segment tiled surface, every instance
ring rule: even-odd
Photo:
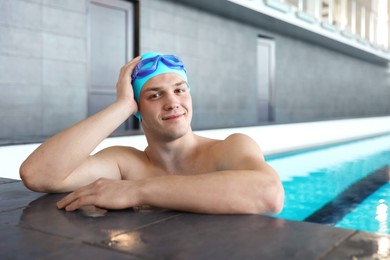
[[[358,232],[349,239],[345,241],[340,245],[323,258],[326,259],[390,259],[390,253],[389,249],[390,245],[390,236],[381,236],[371,233],[362,232]]]
[[[339,229],[334,229],[318,225],[308,225],[298,222],[285,222],[284,220],[255,215],[235,216],[201,215],[189,214],[185,214],[156,225],[149,226],[143,229],[114,236],[107,244],[118,249],[155,259],[161,256],[176,259],[314,259],[317,255],[342,240],[353,232]]]
[[[20,218],[19,227],[28,228],[39,230],[43,232],[89,243],[99,243],[108,240],[111,236],[135,230],[138,228],[163,221],[179,214],[181,214],[173,211],[166,212],[162,211],[156,211],[152,214],[148,213],[136,212],[132,210],[110,211],[103,217],[96,217],[94,218],[85,216],[82,212],[66,212],[56,208],[55,203],[64,195],[46,195],[32,202],[24,209]],[[41,217],[44,211],[45,218]]]
[[[0,184],[9,183],[13,182],[17,182],[18,180],[4,178],[0,177]]]
[[[37,193],[30,191],[25,188],[22,188],[23,184],[19,181],[20,182],[12,182],[8,183],[0,184],[0,212],[16,209],[21,207],[25,207],[32,201],[42,196],[42,193]]]
[[[66,259],[84,259],[88,258],[105,259],[271,259],[350,259],[371,258],[384,259],[390,255],[390,237],[386,236],[335,228],[317,224],[290,221],[257,215],[209,215],[185,213],[158,209],[139,212],[132,210],[109,211],[102,217],[89,217],[84,211],[68,212],[56,209],[55,204],[65,194],[45,195],[28,191],[21,182],[2,178],[0,182],[0,251],[3,259],[41,259],[45,258]]]
[[[126,254],[91,245],[85,243],[81,243],[76,240],[69,239],[51,235],[38,231],[7,225],[0,225],[1,235],[2,241],[0,244],[1,259],[137,259],[129,254]]]

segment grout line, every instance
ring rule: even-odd
[[[26,208],[26,206],[20,206],[20,207],[3,210],[0,210],[0,214],[6,213],[22,209]]]
[[[148,227],[159,223],[164,222],[173,218],[175,218],[181,215],[183,215],[183,213],[179,213],[177,214],[172,216],[157,220],[153,222],[143,225],[142,225],[131,230],[128,230],[122,233],[118,233],[117,235],[114,236],[117,236],[128,233],[128,232],[132,232]],[[107,241],[103,241],[103,242],[105,245]]]
[[[75,238],[60,234],[56,234],[42,230],[29,226],[20,226],[18,225],[14,227],[18,228],[28,230],[39,233],[49,236],[66,240],[70,243],[74,243],[76,247],[83,244],[101,249],[104,249],[116,252],[117,253],[121,253],[121,254],[134,256],[143,259],[150,259],[143,256],[138,255],[128,252],[127,252],[110,247],[106,247],[106,246],[102,247],[99,243],[95,243],[87,241],[75,239]]]
[[[164,222],[173,218],[175,218],[181,215],[183,215],[183,213],[179,213],[177,214],[172,216],[157,220],[153,222],[143,225],[137,227],[131,230],[127,230],[121,233],[116,234],[115,237],[117,236],[131,232],[132,232],[148,227],[159,223]],[[110,241],[104,240],[99,243],[101,243],[105,245],[108,245],[106,244]]]
[[[81,244],[94,247],[101,249],[107,250],[111,250],[110,251],[122,254],[129,256],[129,255],[135,257],[142,259],[150,259],[150,258],[143,255],[136,254],[128,251],[122,250],[124,249],[119,249],[114,247],[108,246],[107,245],[101,246],[101,244],[97,243],[95,243],[87,241],[81,241]]]
[[[338,248],[341,244],[348,240],[359,232],[358,230],[353,230],[355,231],[348,235],[343,239],[338,242],[335,243],[332,247],[327,250],[321,255],[317,258],[318,260],[322,259],[328,255],[333,251]]]
[[[148,224],[146,224],[142,226],[140,226],[133,230],[139,230],[153,225],[163,222],[167,221],[173,218],[175,218],[179,216],[183,215],[183,213],[178,213],[178,214],[162,219],[158,220],[154,222],[152,222]]]

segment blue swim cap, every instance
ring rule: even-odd
[[[132,84],[134,92],[134,97],[138,104],[139,105],[141,91],[145,83],[151,78],[161,74],[170,73],[175,73],[181,76],[187,83],[189,88],[186,72],[182,63],[176,56],[170,55],[164,55],[160,53],[152,52],[147,52],[141,56],[141,61],[137,65],[133,72],[132,77]],[[144,64],[141,62],[149,58],[151,61]],[[139,119],[141,119],[139,111],[135,116]],[[175,57],[176,59],[173,61],[168,58],[171,57]],[[182,65],[178,67],[175,63],[176,61]],[[138,70],[140,76],[135,75],[137,70]],[[167,56],[167,59],[163,58]]]

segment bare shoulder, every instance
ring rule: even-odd
[[[112,158],[116,160],[123,158],[123,157],[127,159],[132,159],[136,160],[140,158],[144,153],[145,152],[139,150],[132,147],[124,146],[112,146],[101,150],[102,151],[97,152],[94,156],[108,158],[106,159]]]
[[[263,162],[264,158],[263,154],[258,144],[250,137],[244,134],[232,134],[225,139],[217,143],[213,148],[213,152],[216,156],[216,158],[223,169],[228,169],[241,168],[243,164],[252,164],[252,162]]]
[[[229,136],[224,140],[221,143],[221,148],[226,149],[234,154],[236,153],[245,154],[249,153],[249,154],[253,153],[263,155],[259,146],[252,138],[247,135],[243,134],[237,133]]]
[[[144,152],[135,148],[127,146],[114,146],[103,149],[93,156],[98,159],[113,161],[118,165],[120,173],[123,179],[133,179],[138,177],[134,175],[136,172],[140,173],[147,161],[147,158]]]

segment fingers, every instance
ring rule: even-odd
[[[59,209],[64,209],[67,211],[73,211],[79,209],[84,206],[91,205],[103,208],[112,209],[121,209],[131,207],[137,204],[135,190],[131,187],[134,187],[134,183],[130,181],[118,180],[112,180],[101,178],[94,182],[69,194],[56,203]]]
[[[92,183],[81,188],[69,194],[59,201],[57,203],[57,207],[60,209],[64,209],[67,211],[73,211],[78,209],[83,206],[88,205],[95,205],[99,199],[102,189],[104,189],[104,185],[106,184],[107,180],[103,178],[100,178]]]
[[[72,192],[71,194],[66,197],[63,199],[57,202],[57,208],[60,209],[64,209],[67,211],[73,211],[78,209],[83,206],[89,205],[93,205],[94,203],[94,196],[90,195],[78,196],[74,196]]]
[[[136,64],[141,60],[141,56],[136,56],[138,57],[135,57],[130,61],[125,65],[131,65],[135,67]]]
[[[64,209],[67,211],[73,211],[85,205],[90,205],[94,203],[93,198],[94,200],[94,195],[93,197],[91,193],[90,195],[90,189],[82,189],[71,193],[56,203],[58,209]]]
[[[131,74],[135,67],[141,59],[141,56],[138,56],[134,58],[122,67],[120,71],[117,86],[117,88],[123,87],[127,87],[130,83],[131,85]]]
[[[121,76],[123,76],[123,74],[129,75],[133,70],[138,63],[141,59],[141,56],[137,56],[127,63],[121,68]]]
[[[141,58],[142,57],[138,56],[133,59],[123,66],[120,71],[119,76],[116,87],[117,89],[117,101],[122,101],[128,103],[131,110],[131,114],[136,114],[138,111],[138,105],[135,99],[134,98],[134,94],[132,86],[132,80],[131,76],[134,69],[136,65],[140,62]]]
[[[89,205],[94,205],[94,196],[83,196],[73,201],[69,204],[64,207],[65,210],[68,211],[73,211],[78,209],[84,206]]]

